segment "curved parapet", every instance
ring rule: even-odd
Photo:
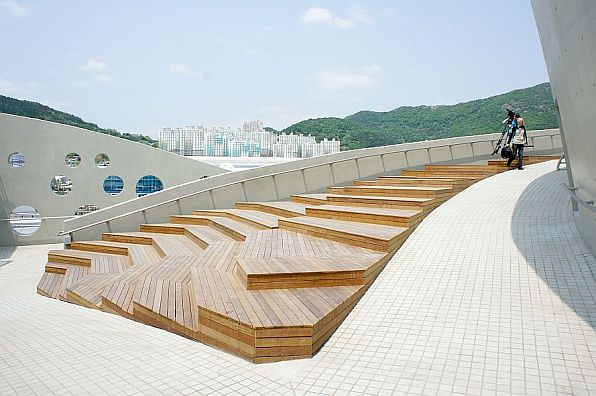
[[[0,113],[0,246],[55,242],[62,239],[57,235],[62,229],[64,220],[73,217],[75,213],[97,208],[105,208],[137,197],[137,183],[143,176],[156,176],[164,188],[226,172],[220,168],[134,142],[79,128],[41,120]],[[12,230],[8,218],[15,208],[24,206],[34,208],[40,214],[39,229],[30,236],[19,235]],[[142,193],[153,186],[141,182]]]
[[[149,196],[133,200],[83,216],[65,221],[64,234],[70,234],[74,241],[98,239],[102,233],[135,230],[140,224],[166,222],[171,214],[188,214],[197,209],[209,209],[232,208],[237,201],[274,201],[286,199],[292,195],[323,191],[327,186],[347,184],[356,179],[364,179],[409,168],[431,164],[456,162],[461,163],[490,159],[492,149],[501,134],[487,134],[394,145],[349,151],[221,175],[187,183],[158,192]],[[561,152],[561,141],[558,129],[531,131],[528,136],[532,147],[527,147],[527,153],[532,155],[557,153]]]

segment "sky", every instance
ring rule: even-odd
[[[277,0],[227,1],[47,0],[0,0],[0,94],[17,98],[37,101],[107,128],[157,137],[161,128],[193,125],[237,127],[247,120],[261,120],[268,126],[281,129],[304,119],[328,116],[343,117],[361,110],[387,111],[405,105],[451,104],[490,96],[549,81],[529,0],[408,0],[351,2],[345,1],[281,1]]]

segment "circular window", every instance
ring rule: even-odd
[[[110,164],[110,159],[108,155],[104,153],[100,153],[102,154],[97,154],[95,158],[95,164],[100,168],[105,168],[109,166]]]
[[[163,190],[163,184],[160,179],[153,175],[149,175],[143,177],[139,179],[136,185],[136,193],[138,197],[139,197],[153,193],[157,191]]]
[[[106,178],[103,183],[103,188],[107,195],[116,196],[122,192],[124,187],[124,183],[122,178],[118,176],[113,175]]]
[[[65,158],[65,162],[68,167],[74,168],[78,166],[81,162],[81,158],[79,154],[75,153],[68,153]]]
[[[8,160],[10,166],[18,168],[23,167],[24,167],[25,163],[25,156],[20,153],[16,152],[9,155]]]
[[[60,196],[67,195],[72,189],[72,183],[71,179],[66,176],[62,175],[58,175],[53,177],[50,182],[50,187],[53,192],[57,195],[62,195]]]
[[[12,211],[9,217],[9,222],[12,229],[17,235],[24,236],[29,236],[35,233],[41,227],[41,217],[38,211],[30,206],[19,206]]]

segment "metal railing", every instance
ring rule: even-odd
[[[579,197],[576,193],[578,189],[577,187],[573,188],[571,188],[564,183],[562,183],[562,184],[567,192],[575,202],[592,212],[596,214],[596,207],[594,206],[594,202],[593,200],[585,201]],[[574,211],[578,211],[576,210],[574,209]]]

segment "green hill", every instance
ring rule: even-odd
[[[95,124],[87,122],[76,116],[56,110],[36,102],[16,99],[0,95],[0,112],[10,114],[45,120],[62,124],[69,125],[118,137],[146,144],[157,147],[157,142],[148,136],[136,134],[122,133],[114,129],[104,129]]]
[[[528,129],[532,130],[554,128],[558,127],[555,110],[549,83],[544,83],[539,85],[491,97],[453,105],[402,107],[386,112],[361,111],[342,119],[329,117],[305,120],[288,127],[282,132],[311,134],[319,139],[328,138],[341,139],[342,149],[353,149],[451,137],[500,132],[502,120],[506,117],[505,109],[509,108],[521,114]]]

